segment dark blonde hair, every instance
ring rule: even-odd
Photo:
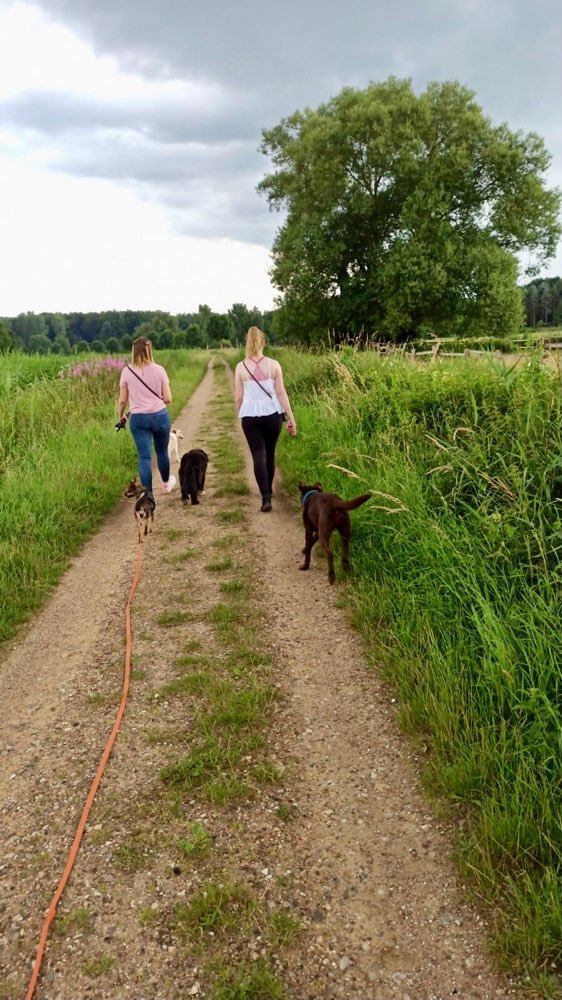
[[[152,347],[152,342],[148,339],[144,337],[139,337],[133,342],[132,349],[132,364],[138,367],[143,367],[148,365],[154,363]]]
[[[249,328],[247,335],[245,352],[247,357],[257,356],[262,353],[265,343],[265,336],[258,326],[253,326]]]

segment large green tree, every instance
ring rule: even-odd
[[[262,152],[271,158],[275,171],[265,176],[258,188],[272,206],[287,213],[274,241],[272,279],[281,292],[287,327],[303,341],[330,330],[339,335],[381,335],[400,340],[424,330],[483,331],[498,335],[510,333],[521,323],[521,301],[517,286],[517,254],[524,250],[534,256],[537,266],[554,255],[560,232],[558,191],[547,189],[544,176],[551,160],[539,135],[514,133],[504,124],[494,125],[475,101],[474,94],[457,82],[433,83],[417,97],[409,81],[392,78],[360,90],[348,88],[316,110],[298,111],[263,133]]]

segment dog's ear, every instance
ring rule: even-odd
[[[135,496],[139,484],[136,477],[130,481],[128,486],[124,492],[124,496],[129,498]]]
[[[298,488],[302,493],[306,492],[307,488],[305,484],[302,481],[298,483]]]
[[[324,491],[322,489],[322,486],[320,482],[316,482],[313,488],[318,491],[320,492]]]

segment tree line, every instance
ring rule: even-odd
[[[163,311],[118,311],[58,313],[22,313],[12,318],[0,318],[0,351],[15,349],[41,354],[53,353],[68,354],[88,351],[116,353],[129,351],[136,336],[146,335],[157,348],[199,348],[242,345],[250,325],[258,325],[266,334],[270,343],[306,343],[309,338],[298,326],[289,328],[283,308],[265,312],[237,303],[225,314],[214,313],[207,305],[201,305],[196,313],[173,314]],[[519,289],[522,304],[521,323],[530,328],[562,327],[562,278],[550,278],[536,278]],[[342,334],[336,341],[345,339]]]
[[[21,349],[29,353],[52,353],[69,354],[91,350],[112,353],[130,350],[134,339],[139,336],[147,336],[157,348],[201,348],[238,345],[243,343],[250,325],[258,325],[272,340],[273,312],[250,308],[241,303],[235,303],[225,314],[214,312],[208,305],[200,305],[197,312],[176,314],[160,311],[115,310],[98,312],[42,313],[27,312],[0,319],[0,350]]]
[[[562,326],[562,280],[559,276],[554,278],[536,278],[522,289],[526,325],[533,328],[542,327]]]

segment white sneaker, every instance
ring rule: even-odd
[[[163,493],[168,494],[173,490],[176,485],[176,479],[174,475],[170,475],[169,479],[166,483],[162,483],[162,489]]]

